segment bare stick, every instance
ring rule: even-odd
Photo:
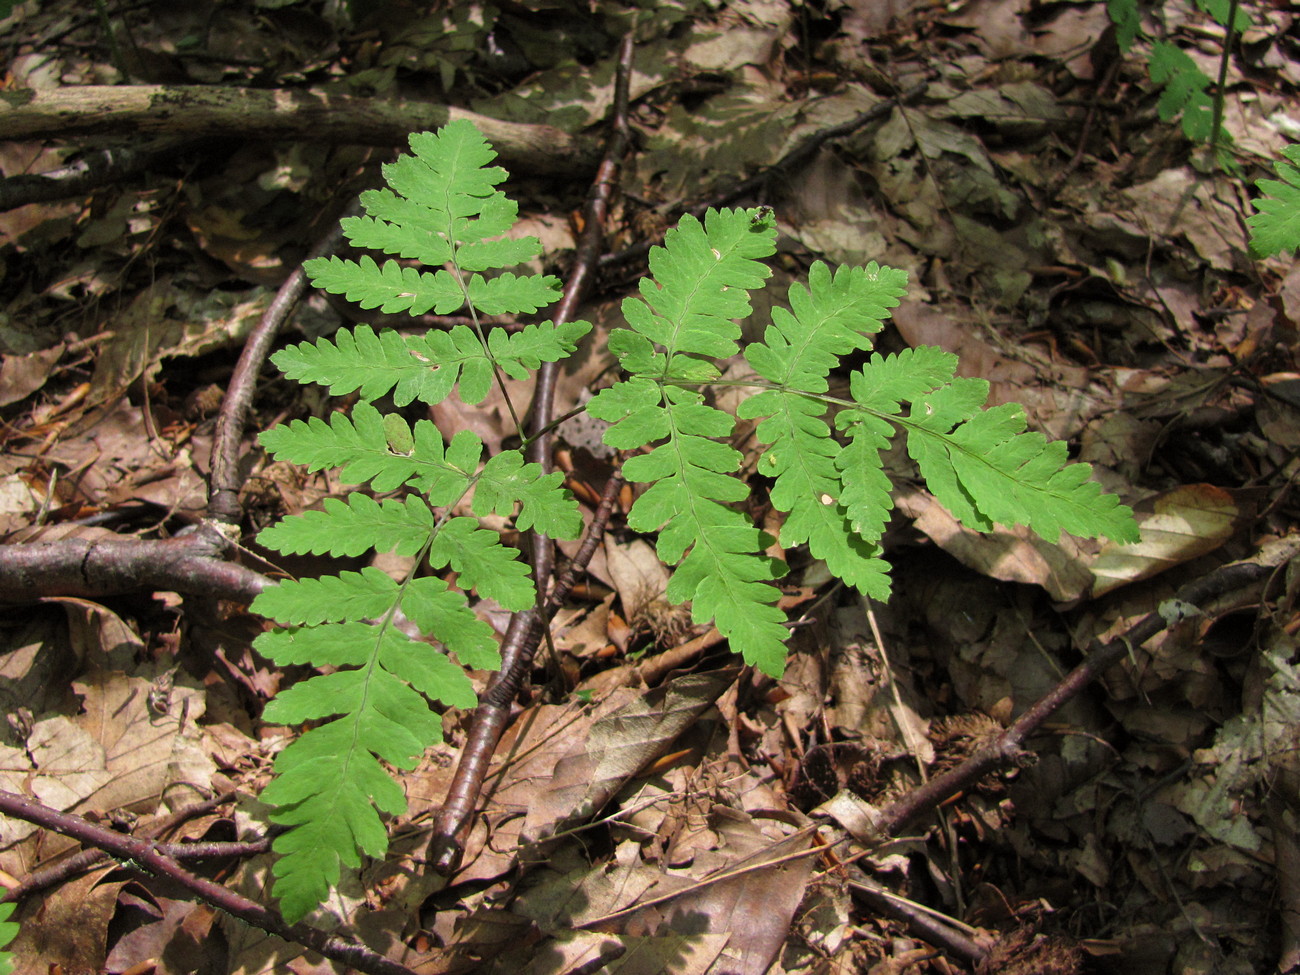
[[[445,801],[435,820],[429,855],[432,870],[447,876],[459,865],[465,837],[491,757],[509,719],[511,704],[527,681],[546,619],[536,606],[513,616],[502,643],[502,664],[477,707],[457,769]],[[627,121],[633,40],[628,34],[620,49],[612,127],[603,160],[587,197],[585,224],[563,297],[553,318],[556,324],[571,320],[591,283],[600,254],[609,203],[630,132]],[[557,364],[543,362],[537,376],[532,415],[533,438],[528,446],[528,459],[549,470],[551,425]],[[539,607],[547,603],[547,588],[553,565],[552,541],[541,533],[532,532],[532,563]],[[594,518],[592,528],[600,523],[602,533],[604,522]],[[550,598],[562,598],[556,589]]]
[[[313,91],[241,88],[220,86],[121,85],[68,87],[45,90],[13,90],[0,92],[0,139],[29,141],[97,136],[118,137],[134,132],[176,136],[262,138],[279,142],[299,138],[335,143],[386,146],[404,146],[410,132],[437,129],[455,119],[469,119],[491,141],[512,172],[570,175],[597,164],[597,145],[591,140],[548,125],[505,122],[462,109],[418,100],[379,99]]]
[[[1136,647],[1165,629],[1169,624],[1158,611],[1146,616],[1118,639],[1093,651],[1049,692],[1031,706],[1001,734],[979,748],[967,759],[881,810],[874,824],[884,837],[896,836],[909,825],[950,798],[967,789],[988,773],[1023,762],[1029,755],[1023,748],[1024,741],[1039,729],[1050,716]],[[1257,582],[1276,570],[1273,565],[1256,562],[1238,562],[1221,567],[1208,575],[1181,588],[1175,598],[1180,602],[1195,606],[1209,599]]]
[[[81,817],[58,811],[16,794],[0,791],[0,814],[20,819],[103,849],[129,866],[172,880],[210,904],[243,921],[284,940],[302,945],[330,959],[342,962],[368,975],[414,975],[411,969],[383,957],[364,945],[346,938],[329,934],[305,924],[288,925],[275,913],[255,902],[223,886],[191,873],[160,851],[156,843],[113,831],[89,822]]]
[[[217,520],[237,527],[243,516],[238,494],[244,482],[239,467],[239,448],[251,409],[258,375],[283,324],[303,294],[307,280],[303,266],[299,265],[283,283],[245,344],[223,399],[213,438],[208,513]],[[342,238],[342,229],[338,220],[333,220],[330,231],[311,252],[309,259],[327,254],[335,249]],[[358,213],[357,204],[353,202],[345,216]]]
[[[53,542],[0,546],[0,602],[25,602],[56,595],[91,598],[144,589],[154,589],[201,595],[248,603],[270,583],[264,575],[223,559],[229,543],[214,527],[202,524],[188,534],[165,540],[110,539],[106,540],[67,539]]]

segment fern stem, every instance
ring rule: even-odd
[[[1221,56],[1213,108],[1213,117],[1210,144],[1211,153],[1216,150],[1220,140],[1226,93],[1226,79],[1233,43],[1236,37],[1235,24],[1239,0],[1229,0],[1229,4],[1223,50]]]

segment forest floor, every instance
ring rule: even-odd
[[[609,254],[654,241],[684,211],[769,168],[803,138],[867,113],[872,119],[736,202],[773,206],[780,230],[773,295],[816,262],[905,268],[910,288],[878,342],[882,352],[933,344],[960,355],[961,374],[989,380],[992,403],[1015,402],[1139,514],[1144,542],[1129,547],[964,528],[930,496],[903,457],[892,458],[897,512],[885,540],[895,596],[871,605],[798,550],[783,594],[793,625],[787,673],[776,681],[740,667],[724,642],[662,598],[671,570],[622,519],[633,494],[625,488],[586,576],[553,621],[552,641],[502,743],[459,870],[445,880],[422,868],[430,831],[463,745],[468,716],[446,714],[446,740],[400,780],[410,808],[390,823],[391,852],[345,881],[317,915],[417,973],[807,973],[1092,972],[1248,975],[1300,966],[1300,682],[1294,541],[1300,442],[1300,262],[1251,256],[1245,219],[1285,145],[1300,140],[1300,22],[1288,4],[1243,2],[1252,23],[1228,58],[1223,122],[1231,147],[1219,160],[1166,120],[1145,59],[1155,39],[1173,43],[1214,79],[1225,32],[1192,4],[1169,0],[1123,53],[1103,2],[675,2],[640,11],[614,3],[348,4],[299,0],[78,5],[30,0],[0,23],[9,66],[4,90],[199,85],[451,105],[524,127],[546,125],[601,140],[613,100],[617,44],[636,25],[632,139],[605,233]],[[401,144],[361,145],[297,119],[256,116],[235,102],[209,120],[151,110],[16,132],[0,110],[0,167],[6,177],[55,172],[102,145],[148,149],[143,164],[103,185],[0,212],[0,563],[34,542],[170,537],[205,518],[215,421],[242,346],[287,277]],[[172,842],[239,843],[194,870],[270,905],[266,809],[256,799],[292,730],[262,722],[262,706],[291,680],[250,647],[267,624],[239,602],[178,595],[157,583],[96,594],[53,583],[22,600],[0,586],[0,788],[115,828]],[[18,973],[324,973],[343,967],[228,916],[174,884],[107,859],[28,894],[16,915]],[[883,844],[850,821],[845,795],[880,808],[962,759],[1054,688],[1088,651],[1158,611],[1169,623],[1065,707],[1026,744],[1036,760],[984,780]],[[256,532],[350,488],[265,457],[257,432],[347,404],[288,382],[265,363],[240,452],[243,563],[261,573],[319,574],[325,559],[265,560]],[[519,149],[501,151],[525,232],[541,238],[548,272],[566,275],[594,165],[557,168]],[[578,316],[596,327],[561,375],[558,407],[567,411],[612,373],[605,340],[644,266],[610,261]],[[16,819],[0,819],[0,881],[13,887],[67,861],[77,841]],[[612,470],[591,428],[564,426],[555,456],[589,521]],[[328,334],[346,322],[423,329],[447,322],[366,313],[308,290],[279,344]],[[471,428],[494,450],[515,436],[502,390],[471,411],[453,398],[426,413],[444,433]],[[1277,568],[1262,581],[1191,609],[1170,602],[1180,586],[1247,558]],[[619,792],[600,809],[585,808],[583,787],[635,751]],[[778,536],[780,524],[756,479],[751,511]],[[850,838],[832,848],[809,846],[813,822]],[[484,602],[475,611],[503,632],[509,614]],[[349,562],[394,567],[384,555]]]

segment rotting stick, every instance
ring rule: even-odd
[[[553,543],[544,534],[532,532],[532,562],[539,606],[514,614],[502,643],[502,664],[475,711],[455,776],[435,821],[428,855],[433,871],[449,876],[460,863],[465,836],[492,755],[509,719],[511,704],[528,679],[534,655],[546,625],[546,615],[538,608],[562,598],[558,587],[546,595],[553,568]],[[622,158],[629,143],[630,130],[627,119],[634,43],[629,33],[620,46],[611,129],[604,156],[588,194],[584,226],[562,299],[553,320],[559,323],[571,320],[592,282],[601,250],[608,210]],[[528,447],[528,459],[549,471],[551,423],[557,364],[544,361],[538,371],[532,409],[532,439]],[[583,545],[588,560],[599,540],[599,534],[613,504],[612,497],[589,527],[588,537],[595,536],[591,546]],[[566,581],[572,586],[573,574]]]
[[[341,962],[368,975],[414,975],[411,969],[383,957],[361,943],[302,924],[288,925],[277,914],[257,903],[223,886],[191,873],[160,851],[157,843],[140,839],[93,824],[81,817],[59,811],[14,793],[0,791],[0,814],[23,820],[105,850],[125,866],[166,878],[179,884],[209,904],[245,922],[284,940],[304,946],[332,960]]]

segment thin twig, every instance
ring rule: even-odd
[[[208,513],[213,519],[236,527],[243,517],[238,495],[244,481],[239,463],[239,449],[250,412],[259,373],[282,326],[300,299],[306,287],[307,274],[300,264],[284,281],[256,327],[248,337],[224,395],[213,438]],[[328,254],[336,249],[343,236],[339,219],[329,223],[331,228],[311,252],[308,259]],[[353,202],[343,216],[359,213],[359,203]]]
[[[363,944],[302,924],[289,925],[269,909],[223,886],[191,873],[160,851],[158,844],[114,831],[89,822],[81,817],[58,811],[20,795],[0,790],[0,814],[16,818],[103,849],[129,867],[166,878],[179,884],[209,904],[272,935],[310,949],[330,959],[341,962],[369,975],[414,975],[411,969],[383,957]]]
[[[86,849],[49,866],[35,870],[18,886],[11,888],[0,897],[0,901],[20,900],[28,895],[60,884],[94,867],[107,858],[108,854],[99,849]],[[208,813],[233,797],[235,793],[230,791],[184,807],[168,815],[152,821],[138,832],[141,839],[153,840],[187,820]]]
[[[1030,756],[1022,747],[1026,739],[1037,731],[1047,719],[1131,651],[1169,626],[1168,622],[1158,611],[1147,615],[1119,638],[1095,650],[1050,691],[1031,706],[1001,734],[982,746],[963,762],[926,783],[880,811],[874,825],[883,837],[896,837],[903,829],[950,798],[969,788],[988,773],[1020,763]],[[1195,606],[1229,591],[1246,587],[1266,577],[1275,570],[1275,565],[1260,562],[1240,562],[1226,565],[1178,590],[1176,600]]]
[[[449,876],[459,865],[465,837],[492,755],[509,719],[511,705],[528,680],[535,651],[546,628],[542,606],[561,597],[557,587],[546,595],[553,569],[553,543],[544,535],[533,531],[531,549],[538,605],[513,616],[501,644],[502,663],[475,711],[453,781],[434,823],[428,858],[434,872]],[[589,191],[585,212],[585,224],[561,301],[554,317],[556,324],[571,320],[592,282],[601,250],[608,208],[630,132],[627,120],[631,69],[634,46],[630,33],[620,48],[612,126],[601,165]],[[532,414],[532,438],[528,446],[528,459],[550,470],[550,433],[557,368],[556,363],[543,363],[537,375]],[[599,540],[598,532],[596,540],[588,549],[588,560]],[[600,523],[602,533],[604,520],[593,519],[592,528]]]
[[[848,883],[854,897],[862,901],[876,913],[902,922],[928,943],[940,948],[953,957],[973,965],[983,960],[989,952],[957,929],[955,923],[944,919],[931,909],[902,897],[876,883],[855,869],[855,877]]]

